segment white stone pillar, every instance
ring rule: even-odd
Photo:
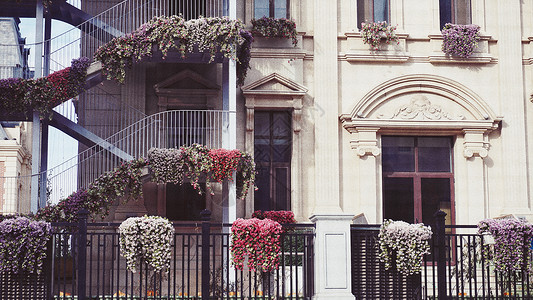
[[[328,213],[332,214],[341,212],[340,203],[340,192],[339,143],[335,137],[339,136],[338,79],[337,18],[337,1],[315,0],[314,5],[315,13],[313,22],[319,26],[314,26],[314,92],[313,90],[315,112],[324,112],[320,114],[315,114],[315,122],[314,126],[315,138],[314,150],[315,160],[315,206],[313,212],[318,213]]]
[[[487,212],[487,205],[485,191],[486,182],[487,178],[484,175],[484,163],[483,159],[488,156],[488,151],[485,146],[484,139],[485,130],[465,129],[464,131],[464,149],[463,153],[466,160],[467,196],[464,200],[468,202],[468,221],[471,223],[476,223],[488,217]]]
[[[353,215],[345,214],[315,214],[310,218],[316,227],[316,233],[314,250],[315,274],[315,294],[312,298],[316,300],[329,299],[334,299],[338,300],[349,299],[351,300],[355,298],[351,291],[351,262],[350,239],[350,225]]]
[[[377,164],[377,157],[382,152],[378,146],[377,135],[378,128],[367,128],[359,127],[355,129],[357,138],[351,142],[351,146],[356,152],[359,158],[359,183],[358,187],[359,193],[360,208],[364,213],[366,220],[370,223],[381,223],[382,217],[382,208],[381,201],[379,201],[379,191],[380,186],[378,177],[379,175]]]
[[[32,127],[32,168],[31,191],[31,212],[35,213],[39,208],[39,184],[41,156],[41,127],[40,118],[38,112],[33,112]],[[44,24],[44,10],[42,0],[37,0],[36,5],[36,31],[35,40],[36,44],[35,49],[35,69],[34,78],[38,78],[42,77],[42,56],[44,36],[43,28]]]
[[[531,213],[531,202],[528,191],[529,184],[527,166],[528,166],[526,144],[527,137],[525,128],[527,128],[525,109],[527,105],[524,93],[523,63],[521,19],[521,1],[496,1],[498,14],[498,44],[499,92],[500,113],[505,117],[502,124],[501,135],[502,151],[501,155],[503,159],[502,164],[501,184],[505,186],[504,193],[500,196],[505,197],[504,207],[502,213],[515,213],[520,212]]]

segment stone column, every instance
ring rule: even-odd
[[[314,19],[314,37],[314,100],[315,112],[324,112],[320,114],[315,114],[315,122],[314,126],[315,136],[314,152],[315,160],[315,213],[341,213],[340,199],[339,137],[338,76],[337,23],[337,7],[338,1],[315,0],[314,5],[315,12]]]
[[[382,205],[378,198],[379,196],[378,190],[380,186],[378,178],[377,157],[382,152],[378,146],[377,135],[378,128],[366,128],[358,127],[355,132],[357,136],[357,138],[351,142],[351,146],[356,152],[359,158],[359,183],[358,187],[359,193],[360,209],[364,212],[366,220],[370,223],[381,223],[382,215]]]
[[[506,198],[502,213],[531,213],[531,204],[528,192],[527,152],[526,147],[526,123],[525,108],[528,104],[524,96],[524,84],[522,59],[521,34],[521,1],[497,1],[498,21],[498,43],[499,95],[500,111],[504,118],[501,131],[502,150],[501,183],[504,187],[504,194],[499,195]]]
[[[484,175],[484,163],[483,159],[488,156],[488,151],[484,143],[484,136],[485,130],[473,129],[474,130],[466,129],[464,131],[464,149],[463,153],[466,160],[467,196],[465,200],[468,201],[468,220],[475,223],[487,217],[487,204],[485,200],[485,194],[486,178]]]
[[[318,300],[327,299],[346,300],[355,298],[351,291],[351,262],[350,239],[350,225],[353,215],[344,214],[332,215],[328,215],[314,214],[310,219],[316,225],[315,252],[314,258],[315,266],[315,294],[312,299]]]

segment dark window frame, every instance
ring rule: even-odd
[[[440,29],[442,29],[446,23],[458,24],[458,18],[456,12],[457,0],[439,0],[439,13],[440,25]],[[470,10],[469,20],[465,23],[471,24],[472,20],[472,1],[468,0],[469,2],[468,6]],[[468,24],[461,24],[466,25]]]
[[[447,224],[455,224],[455,195],[454,191],[455,187],[454,176],[454,157],[453,152],[454,142],[455,142],[453,137],[443,136],[390,136],[388,135],[384,137],[411,137],[415,139],[414,152],[415,166],[414,171],[401,171],[387,172],[382,169],[382,194],[385,191],[384,178],[413,178],[414,221],[422,222],[422,218],[423,214],[422,209],[422,185],[421,183],[424,178],[448,178],[450,182],[450,213],[451,215],[448,220]],[[419,163],[418,150],[419,152],[418,139],[422,137],[450,138],[450,168],[449,172],[435,172],[419,171]],[[383,199],[382,212],[385,219],[385,199]]]
[[[269,113],[269,132],[268,136],[270,148],[269,149],[269,161],[261,161],[255,160],[256,168],[269,168],[269,183],[270,187],[269,192],[269,197],[268,210],[291,210],[291,164],[293,147],[292,126],[292,113],[288,110],[256,110],[254,114],[263,113]],[[288,157],[289,157],[288,161],[278,161],[274,160],[274,150],[273,146],[274,144],[273,140],[277,137],[279,138],[285,136],[275,136],[273,133],[273,126],[274,114],[279,113],[287,114],[290,123],[288,127],[288,134],[290,146]],[[286,185],[285,194],[286,202],[284,203],[278,203],[277,199],[275,195],[279,192],[276,188],[279,186],[275,183],[279,182],[276,173],[277,169],[287,169],[286,177],[286,181],[282,184]],[[254,196],[254,209],[255,211],[266,204],[259,204],[260,199]],[[256,150],[256,144],[255,142],[256,138],[267,138],[267,136],[257,134],[255,130],[254,137],[254,153]]]
[[[376,22],[375,17],[375,1],[384,1],[382,0],[357,0],[357,10],[356,14],[357,22],[357,28],[361,30],[362,26],[361,23],[366,22]],[[372,19],[366,19],[364,15],[363,7],[362,3],[364,2],[369,2],[372,6]],[[390,23],[390,19],[391,15],[390,8],[390,0],[385,0],[386,4],[386,8],[387,12],[385,20],[376,20],[379,21],[386,21],[389,25]]]
[[[269,11],[269,15],[265,17],[275,18],[275,11],[276,7],[275,6],[275,1],[277,0],[265,0],[268,1]],[[284,18],[289,19],[290,19],[290,0],[286,0],[286,12]],[[253,14],[255,19],[259,19],[260,18],[264,16],[260,16],[256,15],[255,10],[255,3],[259,0],[254,0],[254,10]]]

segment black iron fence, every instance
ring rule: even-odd
[[[433,236],[430,242],[431,248],[431,254],[425,256],[424,265],[421,274],[405,276],[394,270],[385,270],[384,264],[380,262],[378,255],[379,246],[377,238],[379,231],[380,225],[351,225],[352,277],[352,291],[357,299],[533,299],[533,278],[526,265],[520,272],[504,275],[496,271],[493,264],[483,252],[487,245],[482,236],[476,233],[478,227],[474,225],[460,225],[444,226],[444,215],[440,215],[432,226]]]
[[[275,271],[267,273],[235,270],[231,264],[230,246],[231,242],[230,224],[212,224],[207,216],[202,222],[175,223],[175,232],[172,248],[171,266],[168,274],[154,274],[145,266],[141,266],[135,274],[126,269],[126,260],[120,255],[118,223],[87,223],[86,215],[78,224],[59,223],[53,224],[53,235],[49,245],[43,274],[16,278],[7,274],[0,274],[0,299],[52,299],[56,300],[85,299],[119,300],[134,299],[310,299],[313,293],[313,262],[314,224],[292,224],[284,225],[285,231],[282,235],[282,250],[279,267]]]

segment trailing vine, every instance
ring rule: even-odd
[[[155,272],[168,272],[170,269],[170,264],[172,251],[171,244],[174,234],[174,226],[165,218],[157,216],[145,216],[143,217],[131,217],[122,222],[119,227],[120,239],[120,251],[122,256],[126,258],[127,266],[128,270],[135,273],[138,266],[145,263]]]
[[[422,224],[411,224],[401,221],[385,220],[380,229],[378,240],[380,249],[379,256],[380,260],[384,263],[386,269],[391,269],[394,265],[399,272],[405,275],[408,275],[420,273],[422,267],[423,255],[430,253],[430,248],[428,240],[431,238],[432,234],[431,228]]]
[[[25,113],[30,109],[39,112],[41,118],[50,117],[53,108],[67,100],[75,97],[83,91],[84,87],[87,69],[89,66],[89,60],[85,57],[72,60],[71,66],[42,78],[34,79],[11,78],[5,79],[0,79],[0,111],[16,113]]]
[[[108,79],[114,79],[122,83],[125,78],[126,68],[130,68],[133,64],[153,55],[153,49],[159,49],[164,59],[172,48],[180,52],[182,57],[186,58],[186,53],[208,51],[211,63],[219,52],[225,57],[236,61],[238,65],[238,82],[242,84],[249,68],[250,52],[250,40],[247,33],[244,29],[244,25],[241,21],[215,17],[209,18],[201,18],[187,21],[180,16],[158,16],[142,25],[135,31],[125,36],[115,38],[95,51],[95,59],[102,62],[102,68]]]

